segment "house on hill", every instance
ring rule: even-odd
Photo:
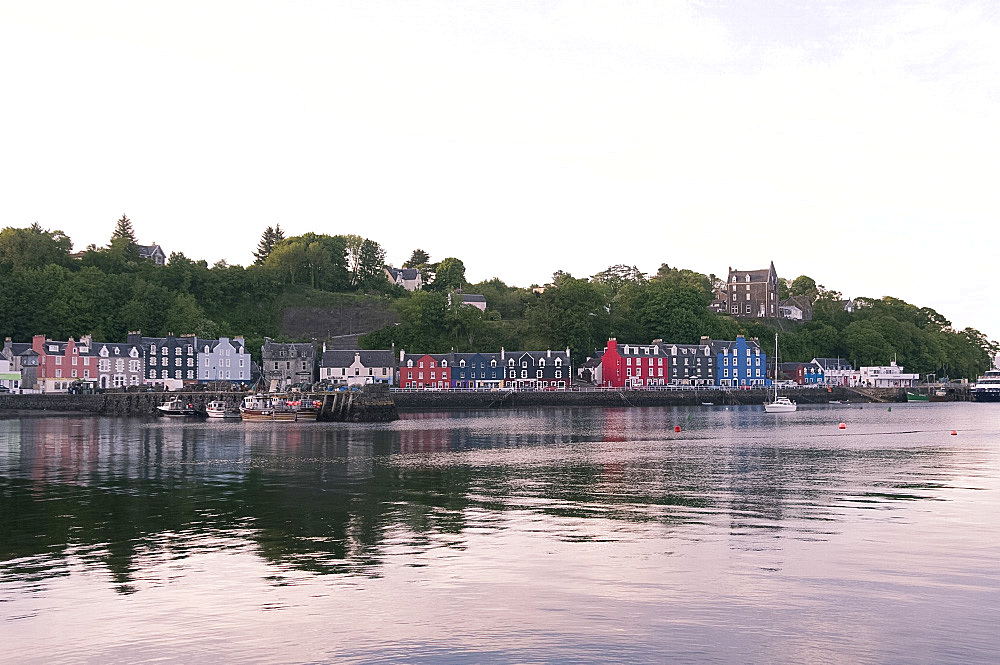
[[[421,289],[424,284],[422,276],[419,270],[415,268],[408,268],[398,269],[390,266],[385,266],[384,272],[389,282],[402,287],[408,291],[412,292],[416,290]]]
[[[148,246],[137,245],[138,252],[140,258],[154,262],[156,265],[161,266],[165,265],[166,259],[165,253],[159,244],[154,243]]]

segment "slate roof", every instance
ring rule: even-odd
[[[220,339],[214,339],[216,340],[201,338],[197,338],[197,347],[202,348],[207,344],[210,348],[210,350],[214,352],[221,341]],[[245,340],[232,338],[228,339],[229,344],[235,348],[239,354],[244,352],[244,344]]]
[[[480,294],[461,294],[462,302],[467,303],[480,302],[485,303],[486,301],[485,297]]]
[[[360,361],[364,367],[394,367],[396,363],[396,354],[390,350],[328,350],[323,352],[320,363],[321,367],[349,367],[355,362],[356,354],[360,354]]]
[[[126,357],[130,356],[130,351],[132,347],[136,348],[140,356],[143,355],[143,347],[139,344],[101,342],[93,344],[93,355],[99,355],[102,348],[107,346],[109,357]],[[118,353],[114,353],[117,348]]]
[[[137,245],[138,250],[140,258],[151,258],[154,254],[158,248],[161,254],[165,254],[162,249],[162,247],[155,243],[149,246]]]
[[[398,280],[401,275],[403,280],[410,281],[417,279],[419,272],[419,270],[415,268],[405,268],[401,269],[390,267],[386,267],[386,268],[392,276],[394,280]]]
[[[720,353],[724,350],[728,351],[730,349],[736,344],[736,340],[722,341],[713,340],[711,344],[712,346],[712,353],[716,354]],[[749,349],[760,349],[759,343],[751,339],[747,339],[746,344]]]
[[[820,365],[824,371],[835,370],[854,370],[853,366],[845,359],[839,358],[815,358],[814,361]]]
[[[296,351],[299,357],[310,357],[315,356],[315,347],[310,343],[280,343],[274,342],[269,338],[265,338],[265,342],[262,346],[262,354],[272,356],[282,352]]]
[[[756,270],[736,270],[730,268],[729,279],[729,283],[732,283],[732,278],[735,274],[737,278],[737,283],[745,283],[746,276],[750,274],[751,282],[766,282],[774,269],[773,261],[769,268]]]

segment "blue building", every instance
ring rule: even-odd
[[[500,353],[453,353],[448,355],[451,372],[451,388],[496,388],[503,386],[504,376],[504,370]]]
[[[804,364],[804,378],[805,384],[824,384],[824,370],[822,365],[814,360],[814,361]]]
[[[716,379],[718,385],[734,387],[767,386],[772,383],[767,377],[767,359],[759,344],[756,340],[746,340],[744,336],[740,335],[733,341],[712,341],[712,349],[716,357]]]

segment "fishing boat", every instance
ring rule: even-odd
[[[778,369],[780,365],[779,361],[778,346],[778,336],[776,332],[775,337],[774,376],[772,380],[772,385],[774,389],[770,400],[766,400],[764,404],[764,408],[767,413],[788,413],[797,411],[797,404],[785,396],[778,396]]]
[[[254,394],[245,397],[240,408],[240,413],[242,421],[277,421],[292,422],[296,421],[296,412],[285,404],[283,398],[275,398],[262,394]]]
[[[206,410],[207,416],[211,418],[222,418],[239,416],[239,414],[234,412],[230,412],[225,401],[219,400],[215,400],[208,403]]]
[[[197,411],[191,403],[185,402],[178,397],[174,397],[162,404],[156,407],[157,411],[162,415],[173,416],[190,416],[197,415]]]
[[[907,402],[929,402],[929,394],[923,394],[913,391],[907,391]]]

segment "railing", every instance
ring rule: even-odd
[[[707,385],[698,386],[690,385],[665,385],[663,386],[636,386],[630,387],[576,386],[564,388],[539,387],[467,388],[436,387],[432,388],[389,388],[392,393],[433,393],[437,392],[458,393],[494,393],[517,392],[582,392],[597,393],[630,391],[653,392],[673,392],[680,391],[703,392],[735,392],[749,390],[772,389],[767,386],[729,386]],[[780,390],[818,390],[826,388],[826,386],[818,384],[790,387],[781,387]]]

